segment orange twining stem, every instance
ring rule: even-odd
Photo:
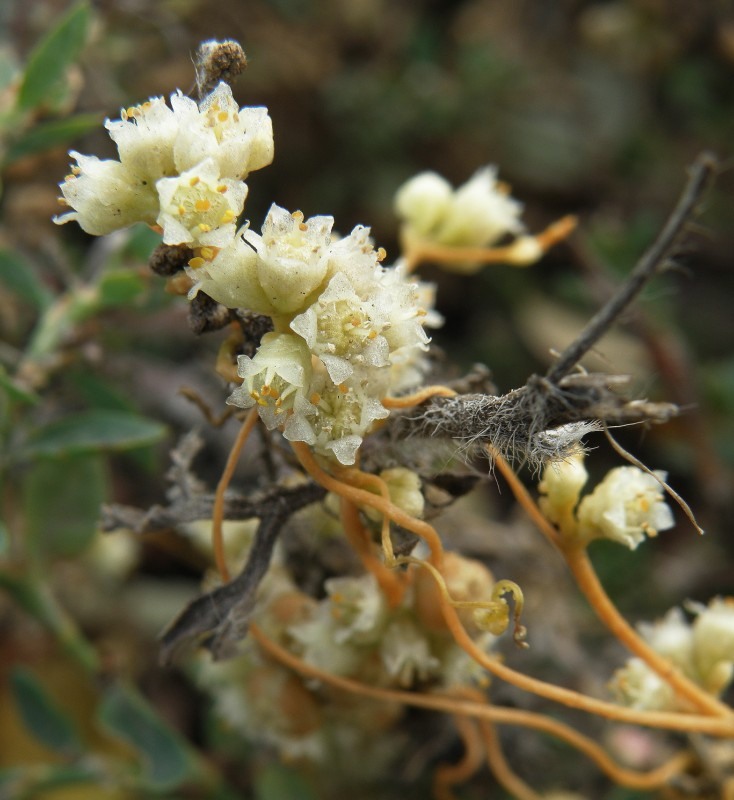
[[[410,273],[420,264],[427,261],[438,263],[455,263],[470,262],[478,264],[503,263],[519,266],[527,266],[529,262],[518,254],[518,242],[516,241],[505,246],[491,247],[450,246],[421,242],[417,242],[407,248],[404,260],[404,269]],[[538,259],[553,246],[569,236],[577,226],[579,220],[573,215],[566,215],[553,223],[540,233],[528,238],[534,240],[540,251],[537,255]]]
[[[258,419],[257,411],[254,407],[248,414],[243,423],[232,447],[216,490],[212,515],[212,544],[216,566],[224,582],[229,582],[230,576],[226,561],[223,537],[223,526],[225,494],[235,470],[243,448]]]
[[[408,514],[394,504],[382,497],[339,480],[322,469],[316,461],[308,446],[301,442],[291,442],[291,446],[304,469],[317,483],[329,491],[347,499],[360,506],[367,506],[375,509],[395,522],[425,540],[430,550],[430,559],[432,564],[440,570],[443,562],[443,547],[439,535],[431,525]]]
[[[398,397],[387,397],[383,399],[382,404],[386,409],[404,409],[419,405],[432,397],[454,397],[457,393],[448,387],[439,385],[425,387],[414,394]]]
[[[514,708],[504,708],[444,694],[432,694],[389,689],[373,686],[327,672],[304,661],[269,638],[256,623],[251,623],[250,633],[264,651],[276,661],[306,677],[344,691],[390,703],[398,703],[487,721],[497,724],[508,724],[536,730],[558,737],[583,753],[611,778],[621,785],[629,788],[652,789],[662,785],[685,767],[690,761],[685,754],[675,756],[659,767],[648,772],[640,772],[623,768],[616,764],[601,746],[564,723],[542,714]],[[719,720],[705,720],[709,722],[721,724]]]
[[[390,607],[395,608],[399,606],[402,601],[407,586],[403,575],[387,568],[375,555],[372,549],[372,543],[368,533],[362,524],[357,507],[349,500],[342,496],[340,507],[342,522],[347,539],[359,556],[365,569],[374,576]]]
[[[516,499],[543,534],[563,555],[580,589],[600,619],[619,640],[673,688],[677,694],[703,713],[732,717],[734,711],[687,678],[669,661],[656,652],[625,620],[611,601],[602,586],[584,548],[576,543],[566,543],[547,519],[508,463],[498,452],[489,449],[497,468],[508,483]]]
[[[488,655],[476,645],[464,628],[455,610],[442,595],[440,601],[445,621],[457,644],[480,665],[499,678],[521,689],[570,707],[598,715],[608,719],[651,727],[690,732],[704,732],[720,737],[734,738],[734,719],[673,712],[651,711],[641,711],[592,698],[578,692],[541,681],[514,670]]]

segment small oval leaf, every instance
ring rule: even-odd
[[[143,781],[152,789],[160,791],[171,790],[197,774],[198,770],[196,762],[186,742],[166,725],[142,696],[131,687],[115,685],[108,690],[101,702],[98,713],[98,719],[106,730],[132,747],[141,757],[144,763]]]
[[[89,3],[85,1],[73,6],[54,29],[35,47],[29,58],[17,98],[18,109],[25,110],[37,108],[53,97],[57,93],[59,84],[63,82],[65,70],[78,56],[84,44],[90,17]]]
[[[11,673],[11,690],[21,717],[26,727],[39,742],[58,753],[71,758],[80,755],[84,750],[74,723],[59,707],[31,671],[17,666]]]
[[[164,425],[136,414],[119,411],[96,409],[66,417],[36,430],[31,436],[22,451],[22,457],[60,457],[78,454],[129,450],[153,444],[165,436],[166,430]]]
[[[98,456],[76,455],[69,457],[51,460],[42,460],[34,464],[23,487],[23,495],[28,541],[42,558],[69,557],[83,552],[89,545],[97,530],[101,504],[105,501],[107,487],[103,460]]]

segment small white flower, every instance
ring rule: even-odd
[[[256,251],[243,239],[246,227],[239,231],[232,241],[217,252],[213,260],[207,262],[203,259],[190,263],[188,273],[195,283],[189,295],[190,300],[200,289],[213,299],[229,308],[241,308],[271,316],[275,310],[266,297],[258,278],[257,267],[258,257]]]
[[[141,221],[153,224],[158,213],[158,200],[154,185],[141,180],[117,161],[99,159],[93,156],[86,156],[73,151],[69,154],[78,162],[60,186],[65,204],[74,209],[53,219],[59,225],[75,220],[85,232],[94,235],[105,235]]]
[[[399,188],[395,197],[395,210],[398,216],[406,221],[414,232],[424,238],[430,238],[433,230],[437,229],[447,214],[453,197],[453,189],[448,181],[441,176],[434,172],[427,171],[414,176]]]
[[[693,659],[702,685],[710,691],[717,694],[723,691],[734,675],[734,598],[718,598],[713,599],[707,607],[696,605],[692,607],[697,613],[692,626],[693,650]]]
[[[160,179],[156,185],[159,194],[160,210],[157,222],[163,230],[163,241],[168,245],[188,243],[218,247],[226,246],[234,239],[237,218],[242,211],[248,188],[244,183],[220,177],[218,164],[212,159],[208,159],[176,177]]]
[[[380,649],[383,664],[387,673],[399,686],[407,688],[413,686],[419,681],[423,682],[437,674],[441,665],[440,660],[432,654],[429,642],[424,632],[406,616],[400,616],[389,624],[382,638]]]
[[[105,124],[111,139],[116,143],[120,160],[128,170],[154,184],[161,177],[174,175],[180,171],[175,162],[174,147],[179,131],[191,125],[198,114],[196,103],[179,92],[171,96],[172,108],[168,106],[162,97],[152,98],[143,104],[122,111],[120,120],[107,120]]]
[[[386,418],[389,414],[380,401],[386,394],[385,378],[389,377],[389,370],[371,370],[382,374],[370,374],[349,380],[337,386],[325,375],[316,375],[310,387],[309,400],[316,408],[316,414],[307,419],[313,433],[312,443],[320,454],[334,457],[343,465],[355,464],[357,450],[361,444],[363,436],[367,434],[377,420]]]
[[[625,666],[617,670],[608,686],[620,704],[640,710],[663,711],[682,710],[677,700],[674,690],[643,661],[636,657],[628,660]]]
[[[388,366],[389,344],[381,332],[390,325],[385,310],[378,308],[375,302],[364,300],[355,293],[350,280],[344,273],[337,273],[314,304],[291,322],[291,328],[304,339],[313,353],[319,357],[324,364],[332,381],[338,385],[352,376],[355,366],[383,367]]]
[[[507,234],[519,234],[525,229],[520,220],[523,205],[500,189],[496,177],[496,169],[491,167],[478,170],[473,177],[455,191],[451,204],[437,231],[437,239],[440,244],[465,246],[480,245],[491,245]]]
[[[694,671],[693,656],[693,643],[691,627],[680,608],[673,608],[668,611],[663,618],[653,623],[640,623],[638,627],[641,634],[654,650],[664,657],[669,659],[680,669],[688,675],[693,675]]]
[[[277,313],[292,314],[306,308],[315,298],[315,292],[320,289],[327,272],[333,218],[325,216],[312,217],[306,221],[300,212],[291,213],[274,204],[269,211],[260,236],[251,231],[246,232],[244,238],[258,253],[257,269],[259,282],[268,300]]]
[[[644,540],[645,535],[654,536],[660,531],[673,527],[674,519],[671,510],[664,501],[662,489],[655,477],[633,466],[625,466],[611,470],[591,494],[584,497],[579,505],[577,513],[580,535],[586,539],[602,537],[611,539],[634,549]],[[656,475],[663,481],[666,473],[658,471]]]
[[[330,603],[330,613],[335,622],[334,640],[339,644],[347,642],[360,645],[373,644],[380,640],[388,612],[387,604],[374,576],[369,574],[356,577],[332,578],[324,582]]]
[[[227,400],[228,404],[246,408],[257,406],[260,415],[269,430],[284,424],[285,437],[299,441],[308,441],[300,437],[303,414],[309,413],[310,404],[305,400],[304,391],[310,381],[311,367],[311,356],[304,342],[296,335],[272,333],[263,336],[260,347],[252,359],[244,355],[238,357],[238,373],[244,380],[241,386],[235,389]],[[310,428],[306,427],[305,432],[311,439]]]
[[[206,158],[214,158],[219,166],[221,176],[242,181],[251,172],[262,168],[272,163],[274,152],[272,122],[265,107],[245,107],[240,109],[234,99],[230,86],[222,81],[202,102],[195,118],[179,132],[175,146],[175,157],[179,170],[187,169]],[[176,106],[172,97],[172,105]]]
[[[584,465],[584,454],[579,452],[562,461],[550,463],[544,470],[542,480],[537,487],[542,495],[539,499],[539,505],[544,514],[550,521],[559,525],[563,528],[567,526],[573,526],[573,511],[578,503],[581,490],[588,479],[588,473]]]
[[[492,245],[507,234],[519,235],[525,229],[520,220],[522,205],[501,188],[496,179],[496,168],[487,167],[478,171],[466,183],[454,190],[439,176],[434,173],[423,173],[410,180],[399,189],[396,198],[396,211],[406,224],[404,234],[408,241],[416,239],[447,246],[464,247]]]

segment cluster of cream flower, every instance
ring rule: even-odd
[[[398,607],[391,608],[372,575],[327,579],[325,599],[317,601],[297,589],[281,566],[271,570],[262,586],[256,620],[268,636],[311,665],[329,673],[388,688],[447,687],[483,683],[486,673],[455,643],[443,620],[433,578],[422,570]],[[346,703],[313,682],[305,683],[293,673],[264,660],[254,643],[245,641],[241,655],[222,663],[203,659],[198,670],[198,682],[212,694],[218,715],[248,738],[266,739],[285,756],[332,764],[340,739],[349,742],[390,741],[389,734],[403,714],[399,706],[383,707],[379,714],[370,698],[350,698]],[[484,565],[453,553],[446,553],[447,588],[455,599],[467,600],[490,596],[494,582]],[[487,650],[496,638],[474,624],[471,610],[463,610],[462,616],[467,629],[480,647]],[[374,766],[386,753],[376,753],[366,746],[363,755]]]
[[[691,624],[679,608],[671,609],[663,619],[653,624],[643,624],[639,626],[642,635],[656,651],[671,661],[685,675],[707,691],[715,695],[721,694],[731,681],[734,674],[734,598],[715,598],[706,606],[690,603],[689,608],[695,615]],[[688,711],[692,710],[679,699],[672,688],[639,658],[631,658],[624,667],[616,672],[610,685],[620,703],[639,709],[667,711]]]
[[[403,222],[401,236],[406,252],[427,245],[457,248],[475,248],[492,246],[508,235],[515,237],[508,258],[515,265],[531,264],[538,260],[544,251],[536,238],[525,234],[525,227],[520,218],[523,207],[521,203],[510,196],[508,187],[497,181],[495,167],[486,167],[476,172],[466,183],[455,189],[446,179],[434,172],[423,172],[406,182],[398,191],[395,198],[395,210]],[[444,268],[468,274],[476,272],[481,266],[477,261],[443,262]]]
[[[235,234],[237,218],[242,212],[248,189],[244,180],[250,172],[263,168],[272,162],[274,149],[271,119],[264,107],[238,108],[228,84],[222,83],[199,104],[179,92],[170,97],[170,106],[160,96],[121,112],[121,119],[106,122],[106,127],[118,150],[119,160],[105,160],[72,152],[76,164],[61,186],[63,204],[73,209],[54,220],[60,224],[75,220],[87,233],[104,235],[141,221],[162,230],[164,243],[219,247],[230,241]]]
[[[240,355],[238,370],[243,382],[227,402],[245,408],[256,406],[267,428],[282,428],[285,438],[311,444],[319,454],[334,457],[344,465],[353,464],[362,439],[376,421],[389,416],[381,401],[390,393],[404,391],[420,381],[428,340],[423,325],[438,325],[439,317],[429,311],[433,301],[431,287],[408,279],[400,265],[388,270],[380,265],[385,253],[372,247],[367,227],[357,226],[346,238],[332,237],[333,218],[324,216],[308,218],[272,205],[260,235],[246,229],[230,246],[221,249],[212,261],[193,265],[192,272],[196,282],[192,293],[201,291],[228,307],[244,307],[272,317],[275,330],[264,337],[254,358]]]
[[[346,238],[332,234],[333,217],[318,216],[305,220],[303,214],[272,205],[259,235],[246,226],[235,228],[248,192],[244,177],[271,162],[273,155],[272,124],[265,108],[238,108],[228,85],[222,82],[200,105],[179,93],[172,96],[170,108],[161,97],[123,112],[121,120],[105,123],[119,150],[119,162],[73,153],[77,164],[61,186],[63,204],[74,209],[55,219],[59,223],[76,220],[85,231],[99,236],[141,221],[159,229],[166,245],[188,245],[194,253],[187,267],[192,283],[191,298],[201,291],[229,308],[243,308],[272,317],[275,331],[265,336],[254,358],[239,356],[238,371],[243,383],[227,401],[243,408],[256,407],[267,428],[281,428],[287,439],[308,443],[321,455],[352,465],[364,435],[389,413],[381,403],[388,394],[404,391],[421,381],[428,339],[423,326],[440,324],[429,285],[410,279],[400,264],[389,270],[380,265],[386,254],[372,245],[368,228],[357,226]]]
[[[540,507],[549,520],[556,524],[564,536],[586,542],[599,538],[612,539],[634,550],[648,536],[654,536],[659,532],[673,527],[675,518],[665,502],[661,482],[665,480],[667,473],[660,471],[650,474],[636,467],[625,466],[612,469],[597,486],[579,502],[580,493],[589,478],[583,463],[583,454],[579,453],[562,462],[549,465],[545,470],[538,488],[542,494],[539,500]]]

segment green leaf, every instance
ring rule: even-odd
[[[317,796],[312,786],[299,773],[280,764],[272,764],[265,767],[255,778],[254,793],[255,800],[281,800],[281,798],[288,798],[288,800],[317,800]]]
[[[0,249],[0,281],[12,292],[22,299],[39,309],[43,309],[49,306],[53,298],[51,293],[38,278],[34,270],[17,254],[8,250]]]
[[[80,755],[83,751],[83,746],[73,722],[58,706],[53,699],[31,671],[17,666],[11,673],[11,691],[24,724],[37,740],[47,747],[62,755],[69,757]]]
[[[129,238],[123,250],[124,254],[140,262],[147,262],[152,252],[161,242],[161,236],[146,225],[141,224],[130,229]]]
[[[99,127],[101,119],[97,114],[87,113],[39,124],[25,132],[20,139],[11,144],[5,156],[5,165],[9,165],[22,158],[37,153],[47,151],[75,140],[91,130]]]
[[[34,464],[24,484],[24,506],[26,514],[28,540],[39,555],[46,559],[57,557],[70,557],[86,550],[97,531],[101,504],[105,500],[107,489],[104,462],[97,456],[80,455],[52,460],[42,460]]]
[[[9,553],[10,547],[10,534],[5,524],[0,520],[0,560]]]
[[[187,743],[160,718],[143,697],[131,687],[116,684],[108,690],[102,700],[98,712],[98,720],[109,733],[119,738],[138,752],[144,763],[143,780],[151,789],[166,791],[176,788],[188,779],[197,775],[199,771],[196,761]]]
[[[37,405],[40,401],[40,397],[36,394],[23,387],[17,385],[7,373],[4,367],[0,364],[0,389],[6,392],[11,401],[21,403],[32,405]]]
[[[17,98],[17,107],[22,110],[35,109],[52,99],[57,93],[64,81],[66,68],[77,59],[85,42],[90,16],[89,4],[85,0],[74,5],[58,24],[34,49],[29,58]]]
[[[21,452],[22,457],[48,457],[52,458],[77,454],[129,450],[152,444],[160,440],[166,434],[166,428],[162,424],[138,415],[119,411],[96,409],[65,417],[61,420],[51,423],[35,431]]]
[[[115,270],[108,270],[102,277],[98,285],[100,307],[105,308],[129,305],[146,290],[147,286],[146,282],[141,275],[130,269],[119,269]]]

